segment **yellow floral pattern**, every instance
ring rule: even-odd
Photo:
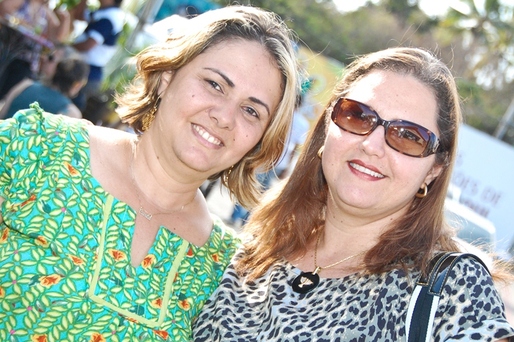
[[[220,220],[215,218],[212,233],[207,243],[202,248],[188,243],[164,227],[160,229],[152,247],[140,266],[134,268],[130,262],[130,247],[136,213],[126,204],[111,197],[91,175],[89,164],[89,142],[85,124],[80,121],[45,113],[36,104],[30,109],[20,112],[10,119],[0,122],[0,194],[5,200],[1,208],[4,221],[0,226],[0,341],[76,341],[80,342],[123,341],[188,341],[191,336],[191,324],[206,300],[215,289],[238,244],[233,232],[224,227]],[[156,327],[141,322],[154,321],[162,315],[164,309],[164,320]],[[172,285],[167,298],[164,285],[168,276]],[[90,299],[89,292],[93,282],[94,297],[102,300]],[[175,260],[177,266],[175,274],[169,272]],[[109,214],[102,231],[105,208]],[[187,244],[181,260],[178,250]]]

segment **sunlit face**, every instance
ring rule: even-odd
[[[415,158],[399,153],[387,145],[384,138],[384,127],[380,126],[367,136],[361,136],[346,132],[330,122],[322,163],[331,195],[329,206],[366,213],[371,217],[387,217],[396,213],[402,213],[409,205],[423,182],[429,184],[439,172],[439,167],[433,169],[435,158],[434,154],[424,158]],[[412,76],[404,75],[386,71],[374,71],[354,84],[345,97],[361,102],[370,106],[385,120],[403,119],[419,124],[439,135],[436,122],[437,118],[437,106],[435,96],[430,89]]]
[[[264,47],[258,43],[237,39],[222,42],[208,49],[176,72],[163,74],[159,91],[161,98],[161,102],[155,120],[145,134],[151,135],[158,154],[164,158],[161,162],[167,162],[172,166],[178,163],[194,170],[211,175],[226,169],[235,164],[260,141],[281,99],[281,73]]]

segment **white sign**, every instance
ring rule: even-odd
[[[486,218],[493,222],[496,227],[496,252],[505,255],[514,242],[514,147],[467,125],[462,125],[459,132],[458,156],[452,177],[452,184],[461,190],[460,202]]]

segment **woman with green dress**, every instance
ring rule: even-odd
[[[237,200],[247,206],[255,205],[260,194],[254,170],[272,166],[279,159],[291,121],[297,88],[297,65],[290,31],[274,14],[252,7],[232,6],[201,14],[173,31],[166,42],[147,48],[137,56],[137,76],[125,93],[117,97],[118,111],[123,121],[131,126],[137,134],[93,125],[83,121],[45,113],[36,104],[0,124],[0,341],[185,341],[190,339],[192,321],[217,285],[238,244],[237,238],[219,219],[209,214],[206,202],[198,187],[206,180],[219,178]]]

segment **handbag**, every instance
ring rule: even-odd
[[[416,283],[409,305],[407,313],[406,328],[406,342],[412,342],[431,341],[435,314],[436,314],[441,293],[452,268],[458,261],[464,257],[471,257],[478,261],[489,272],[488,268],[478,256],[469,253],[445,252],[435,256],[431,261],[428,269],[427,276],[421,275]]]

